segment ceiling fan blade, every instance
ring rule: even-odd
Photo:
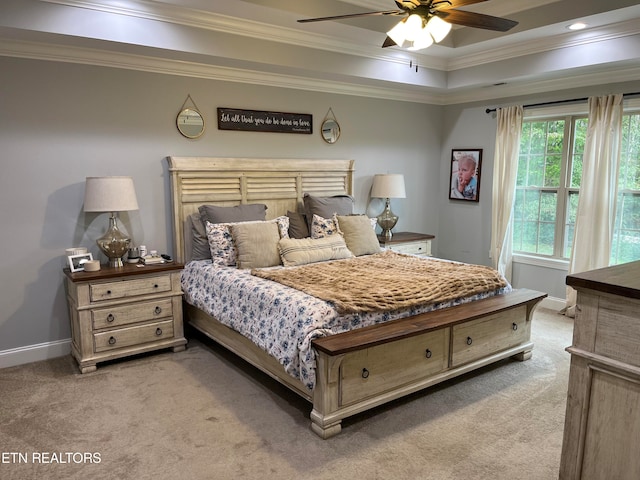
[[[360,13],[343,15],[324,17],[304,19],[296,20],[300,23],[304,23],[324,21],[337,20],[360,17],[369,16],[397,15],[404,15],[406,11],[400,10],[390,10],[388,11],[381,11]]]
[[[393,40],[388,36],[387,36],[382,46],[382,48],[384,48],[397,45],[395,41]]]
[[[441,11],[453,9],[464,6],[484,2],[488,0],[448,0],[439,1],[437,0],[432,2],[432,7],[436,9]]]
[[[519,22],[508,19],[472,12],[456,10],[446,10],[444,11],[437,11],[437,16],[450,23],[489,30],[505,32],[516,26]]]

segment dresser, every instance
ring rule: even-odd
[[[571,362],[560,472],[560,479],[596,479],[637,480],[640,476],[640,261],[568,276],[565,283],[577,290],[577,305],[572,345],[566,349],[571,355]]]
[[[391,239],[387,239],[383,236],[377,236],[381,247],[386,248],[401,253],[414,254],[424,256],[431,256],[431,241],[436,237],[433,235],[409,232],[399,232],[393,234]]]
[[[129,264],[115,268],[103,265],[98,272],[71,272],[65,268],[65,282],[70,318],[72,339],[71,352],[77,362],[82,373],[96,371],[97,363],[118,358],[170,347],[175,351],[184,350],[187,342],[183,334],[182,293],[180,285],[181,264],[169,263],[148,266]]]

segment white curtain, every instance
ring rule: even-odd
[[[572,251],[569,266],[569,273],[578,273],[608,266],[613,236],[617,195],[617,183],[622,133],[623,94],[589,98],[589,120],[583,160],[583,168]],[[570,317],[575,315],[576,291],[567,286],[566,312]]]
[[[497,109],[497,129],[495,149],[492,198],[491,256],[495,268],[510,281],[512,272],[512,241],[511,220],[513,208],[523,115],[523,106],[512,106]]]

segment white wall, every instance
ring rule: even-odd
[[[62,272],[62,255],[66,247],[84,246],[104,261],[93,242],[107,226],[107,215],[85,214],[82,210],[85,176],[130,175],[134,180],[141,210],[120,216],[135,242],[162,251],[172,251],[166,157],[172,155],[307,158],[347,158],[356,160],[355,191],[357,211],[375,215],[383,209],[379,199],[369,205],[370,180],[375,173],[405,173],[408,199],[393,200],[393,210],[401,216],[396,230],[410,230],[438,235],[438,197],[442,107],[249,85],[90,66],[1,57],[0,62],[0,155],[3,171],[0,177],[0,219],[2,224],[0,269],[3,279],[0,300],[0,368],[3,352],[25,349],[42,344],[65,343],[70,336]],[[313,114],[314,135],[217,131],[216,112],[217,106]],[[189,93],[206,118],[207,130],[199,140],[187,140],[175,129],[175,116]],[[328,146],[319,135],[319,126],[330,106],[343,130],[338,143]]]

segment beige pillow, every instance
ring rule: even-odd
[[[354,257],[341,236],[336,235],[331,237],[317,238],[318,239],[308,238],[299,239],[285,238],[281,239],[278,244],[283,265],[288,266],[302,265],[316,262],[341,259]]]
[[[365,215],[352,215],[346,216],[336,215],[335,220],[338,230],[344,237],[347,248],[356,256],[377,253],[381,251],[378,239],[371,225],[371,220]]]
[[[230,228],[236,250],[236,259],[237,267],[241,269],[246,269],[268,267],[280,265],[280,256],[278,248],[278,244],[280,236],[277,222],[262,222],[256,223],[248,222],[231,225]]]

